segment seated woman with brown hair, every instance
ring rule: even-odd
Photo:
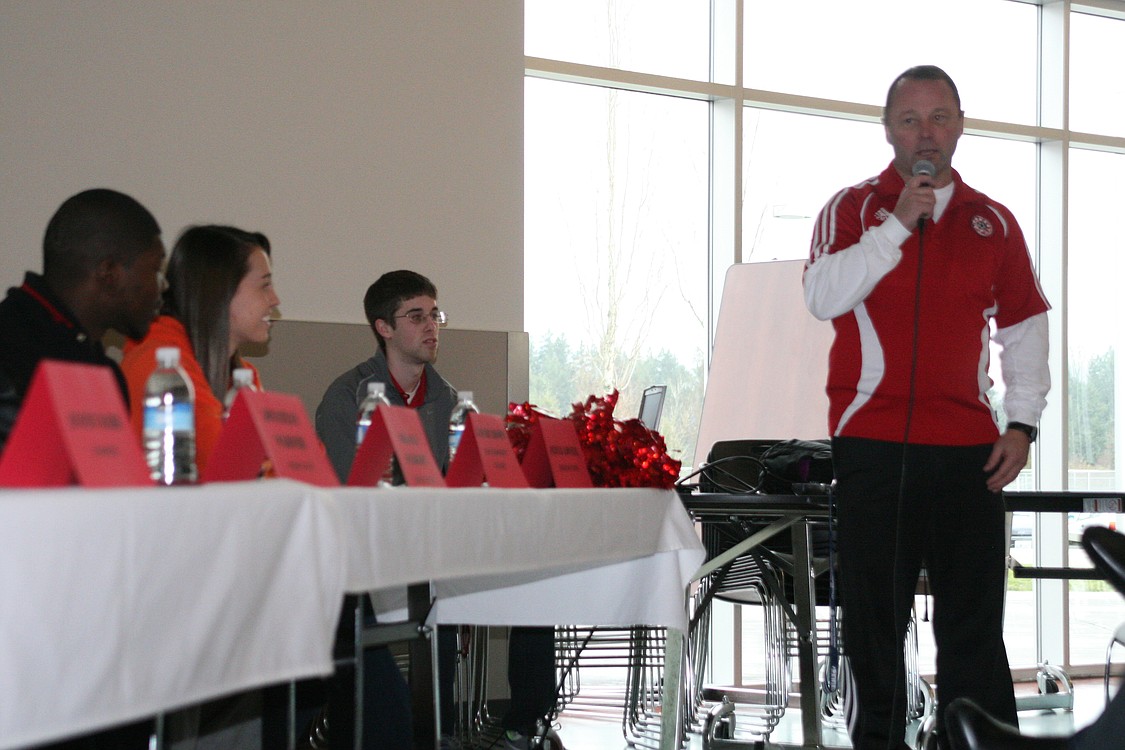
[[[195,401],[196,458],[199,475],[203,474],[222,428],[224,398],[232,383],[235,368],[251,368],[256,389],[261,387],[256,370],[241,358],[239,351],[243,345],[267,343],[279,300],[272,281],[269,240],[263,235],[227,226],[193,226],[184,231],[173,247],[166,271],[168,286],[164,293],[162,312],[142,341],[126,343],[121,365],[129,390],[132,424],[138,435],[142,432],[145,382],[155,367],[157,348],[175,346],[181,350],[181,365],[194,385]]]

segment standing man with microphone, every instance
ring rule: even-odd
[[[940,67],[918,66],[903,72],[889,87],[882,123],[894,160],[881,174],[836,194],[819,214],[804,275],[805,301],[813,315],[834,325],[827,388],[837,490],[839,580],[845,650],[855,678],[858,707],[850,732],[856,750],[905,749],[906,696],[902,649],[920,568],[926,568],[934,601],[939,737],[944,731],[944,707],[965,695],[1000,719],[1016,723],[1016,707],[1002,632],[1007,550],[1001,490],[1025,467],[1050,383],[1047,361],[1047,302],[1039,286],[1021,230],[1010,210],[965,184],[950,164],[965,122],[956,85]],[[1003,430],[988,399],[990,320],[994,323],[1005,387]]]

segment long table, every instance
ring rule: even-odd
[[[392,490],[348,488],[333,491],[348,538],[347,591],[372,593],[380,620],[430,625],[443,624],[549,626],[568,623],[595,626],[647,625],[682,632],[687,626],[686,589],[705,552],[675,492],[645,489],[584,490],[521,490],[474,488],[454,491],[404,487]],[[425,643],[415,643],[411,660],[416,744],[427,746],[437,737],[432,721],[418,720],[432,714],[432,692],[426,667],[431,656]],[[358,715],[345,715],[349,727],[334,729],[351,746],[362,722]],[[407,586],[412,584],[412,607],[408,607]],[[366,637],[360,636],[354,645],[358,651]],[[680,664],[678,652],[668,662]]]
[[[275,481],[182,488],[92,490],[68,489],[0,492],[0,699],[0,748],[14,748],[127,722],[258,685],[332,673],[332,648],[345,575],[339,515],[320,491],[295,482]]]
[[[20,747],[129,721],[252,687],[332,673],[335,629],[344,592],[392,591],[410,584],[431,584],[435,599],[427,622],[533,625],[553,624],[686,626],[686,586],[705,553],[675,492],[654,490],[319,489],[282,479],[180,488],[101,490],[72,489],[0,492],[0,527],[6,535],[0,556],[0,748]]]
[[[348,548],[346,591],[400,593],[408,583],[430,581],[435,600],[429,622],[483,625],[648,625],[682,629],[686,626],[685,589],[705,553],[675,492],[646,489],[583,490],[429,489],[404,487],[393,489],[344,488],[331,491],[343,519]]]

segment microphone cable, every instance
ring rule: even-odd
[[[915,402],[923,270],[925,217],[918,219],[918,251],[912,331],[912,341],[907,404],[901,456],[899,489],[896,508],[894,552],[891,571],[892,593],[892,613],[897,617],[899,598],[897,575],[903,541],[902,521],[906,490],[907,456],[910,430]],[[887,747],[892,750],[900,745],[900,740],[895,740],[894,729],[898,716],[905,716],[906,709],[905,636],[909,624],[908,620],[902,638],[898,643],[895,660],[896,670],[890,717],[890,743]],[[897,620],[893,623],[897,641],[899,624]],[[918,175],[920,163],[913,169]]]

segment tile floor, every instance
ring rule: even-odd
[[[1094,720],[1101,712],[1103,704],[1102,683],[1096,679],[1082,679],[1075,682],[1074,710],[1021,711],[1019,718],[1022,732],[1029,735],[1063,735],[1070,734]],[[559,717],[558,733],[567,750],[625,750],[628,746],[622,732],[620,712],[602,711],[595,714],[588,710],[578,711],[566,710]],[[795,709],[787,712],[771,737],[771,746],[799,745],[801,741],[799,716]],[[844,733],[826,729],[824,735],[825,747],[849,748],[850,743]],[[689,737],[688,750],[702,750],[702,740],[697,734]],[[1017,692],[1036,691],[1034,684],[1017,685]]]

